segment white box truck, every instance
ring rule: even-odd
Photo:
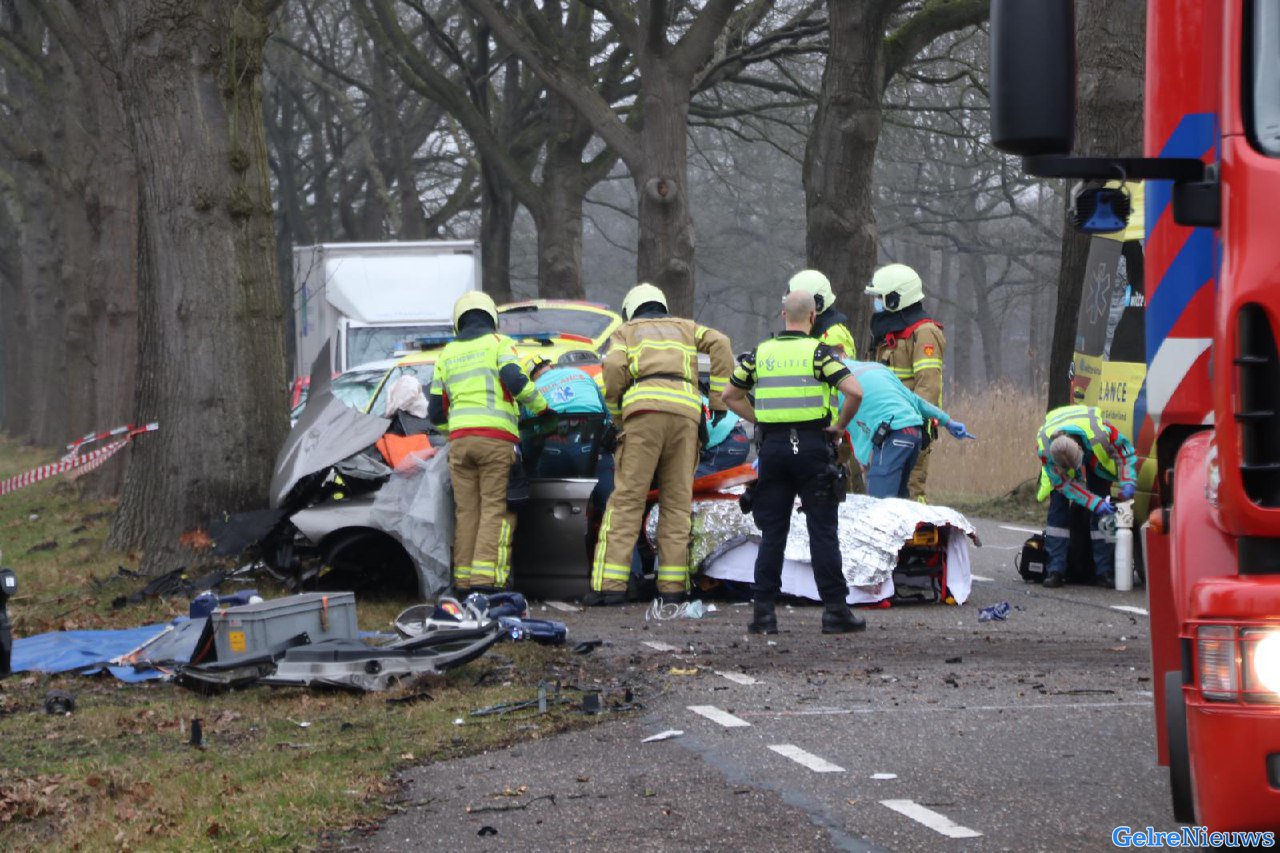
[[[481,288],[479,243],[471,241],[426,241],[422,242],[332,243],[294,248],[294,377],[307,374],[325,341],[333,339],[334,370],[339,372],[363,363],[391,358],[407,339],[452,332],[452,306],[463,293]]]

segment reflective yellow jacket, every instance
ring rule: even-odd
[[[637,412],[652,411],[679,414],[698,422],[702,417],[702,404],[698,381],[698,353],[707,353],[712,359],[708,399],[711,410],[725,410],[721,396],[733,366],[732,353],[728,338],[720,332],[690,320],[666,316],[642,316],[624,323],[614,334],[602,368],[606,401],[613,415],[624,419]]]

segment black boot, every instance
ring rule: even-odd
[[[774,601],[767,601],[755,600],[753,619],[748,626],[748,633],[755,634],[778,634]]]
[[[625,592],[611,592],[591,591],[581,598],[580,603],[584,606],[588,607],[611,606],[618,606],[627,604],[627,596]]]
[[[842,603],[826,605],[822,618],[822,634],[838,634],[858,632],[865,630],[866,626],[865,620],[851,611],[847,604]]]

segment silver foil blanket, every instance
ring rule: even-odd
[[[980,545],[974,526],[960,513],[952,509],[900,499],[880,499],[850,494],[839,508],[839,540],[846,582],[855,587],[870,587],[891,579],[900,551],[921,523],[952,527],[964,532],[976,545]],[[735,500],[697,500],[692,505],[691,566],[702,570],[704,560],[727,543],[749,538],[759,542],[760,532],[752,517],[741,513]],[[807,516],[794,509],[785,553],[786,558],[806,562],[810,560]],[[659,511],[655,506],[646,522],[646,532],[651,541],[655,541]]]

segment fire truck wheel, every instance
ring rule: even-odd
[[[1173,813],[1176,820],[1185,823],[1191,823],[1195,820],[1190,764],[1185,701],[1182,689],[1182,675],[1180,671],[1165,673],[1165,700],[1167,737],[1169,752],[1169,778]]]

